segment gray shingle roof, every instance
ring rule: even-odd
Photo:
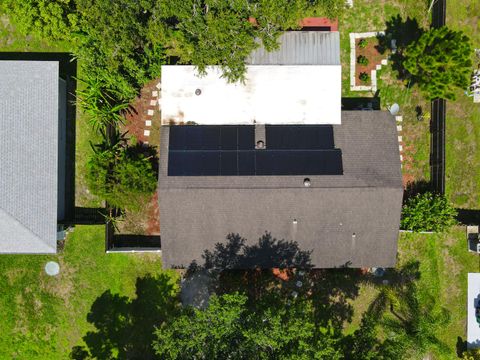
[[[334,126],[335,147],[342,149],[344,175],[310,176],[311,188],[303,187],[303,179],[308,176],[245,176],[167,177],[169,127],[162,127],[159,188],[163,264],[167,267],[189,265],[192,260],[202,261],[201,256],[205,250],[212,250],[215,243],[224,242],[228,233],[238,233],[252,244],[267,231],[277,238],[297,241],[301,249],[312,251],[311,260],[315,267],[334,267],[349,263],[353,267],[390,266],[395,265],[398,233],[403,191],[395,120],[388,112],[374,111],[342,111],[342,125]],[[293,219],[297,219],[297,225],[293,225]]]
[[[59,63],[54,61],[0,61],[0,144],[0,253],[56,253],[57,211],[58,101]]]
[[[340,38],[338,32],[304,31],[290,31],[284,33],[280,36],[278,41],[280,46],[276,51],[269,52],[262,46],[253,51],[247,60],[247,64],[252,65],[340,65]]]

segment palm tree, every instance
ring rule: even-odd
[[[91,126],[96,130],[106,127],[108,125],[114,125],[124,122],[124,114],[130,107],[129,102],[122,98],[118,92],[106,86],[102,81],[97,78],[88,78],[85,80],[79,80],[85,84],[85,88],[82,90],[77,90],[77,100],[82,109],[89,117]]]
[[[435,349],[441,353],[449,352],[447,345],[440,340],[437,335],[439,330],[449,322],[449,314],[447,310],[439,306],[437,298],[429,294],[420,298],[418,292],[416,285],[413,281],[409,283],[391,287],[385,287],[381,289],[380,293],[370,306],[368,312],[381,317],[380,323],[392,341],[402,345],[405,351],[413,355],[422,356],[429,351]]]

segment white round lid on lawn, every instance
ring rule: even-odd
[[[397,115],[399,113],[400,109],[399,105],[396,103],[394,103],[389,109],[389,110],[392,116],[393,115]]]
[[[60,268],[59,264],[57,262],[53,261],[49,261],[45,266],[45,271],[47,275],[51,276],[55,276],[59,274]]]

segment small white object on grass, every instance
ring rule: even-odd
[[[381,61],[381,65],[387,65],[388,64],[388,60],[386,59],[382,59]]]
[[[402,138],[403,140],[402,136],[398,136],[398,141],[401,142],[402,142]]]
[[[57,262],[53,261],[49,261],[45,266],[45,271],[47,275],[51,276],[55,276],[59,274],[60,270],[59,264]]]
[[[146,126],[151,126],[152,125],[152,121],[150,120],[146,120],[145,123]]]
[[[395,117],[396,121],[401,122],[403,121],[403,116],[402,115],[398,115],[396,116]]]
[[[403,157],[400,153],[400,161],[402,162],[403,161]]]
[[[144,130],[144,136],[150,136],[150,130]]]
[[[390,107],[387,109],[390,111],[391,115],[395,115],[394,116],[398,114],[400,110],[400,106],[396,103],[395,103]]]
[[[382,66],[381,64],[377,64],[376,66],[376,70],[381,70]]]
[[[147,111],[147,115],[152,116],[154,115],[154,110],[150,109],[148,110]]]
[[[161,88],[161,82],[159,82],[156,86],[156,88],[160,90]]]
[[[152,97],[157,97],[158,95],[158,91],[152,91]]]
[[[155,106],[157,104],[157,100],[152,99],[150,102],[151,107],[152,106]]]
[[[399,145],[399,151],[403,151],[403,146],[401,145]]]
[[[397,130],[398,132],[402,131],[402,126],[401,125],[397,125]]]

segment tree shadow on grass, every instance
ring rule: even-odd
[[[154,352],[151,346],[154,339],[155,328],[176,315],[179,307],[177,286],[170,276],[165,274],[161,274],[157,277],[147,276],[136,280],[136,297],[132,299],[112,293],[108,290],[95,300],[87,317],[87,321],[95,327],[95,331],[90,331],[82,338],[87,346],[75,346],[70,355],[70,359],[87,359],[91,358],[106,359],[116,358],[123,359],[155,359]]]
[[[399,80],[403,80],[410,79],[409,73],[405,69],[403,65],[405,58],[405,49],[412,43],[418,40],[425,31],[424,29],[420,27],[417,20],[408,17],[404,20],[399,14],[390,18],[386,23],[385,36],[378,36],[379,45],[377,47],[378,51],[383,54],[389,49],[392,49],[392,39],[395,43],[395,49],[390,56],[390,60],[392,63],[392,67],[396,72]],[[409,85],[414,85],[411,81]]]

